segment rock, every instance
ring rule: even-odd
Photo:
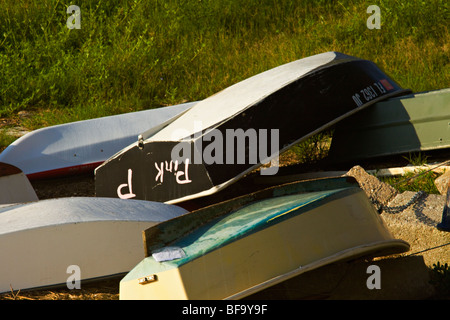
[[[348,171],[346,175],[354,177],[358,182],[360,186],[365,192],[368,197],[376,204],[381,205],[387,205],[391,199],[393,199],[399,192],[393,187],[387,184],[382,182],[376,177],[366,172],[361,166],[355,166]]]
[[[447,194],[448,186],[449,188],[450,178],[450,171],[447,171],[435,180],[435,183],[436,187],[440,193],[440,194],[445,195]]]

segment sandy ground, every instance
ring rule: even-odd
[[[396,213],[390,213],[386,210],[383,210],[381,215],[389,229],[395,237],[407,241],[411,246],[411,250],[406,255],[418,252],[423,256],[426,264],[430,267],[439,260],[442,263],[450,263],[450,232],[440,231],[436,227],[442,220],[443,209],[446,201],[446,196],[433,194],[431,195],[425,194],[405,209]],[[360,167],[355,167],[348,173],[357,179],[360,185],[365,191],[368,197],[388,207],[398,207],[407,204],[413,197],[417,193],[408,191],[400,193],[390,186],[381,182],[373,176],[369,175]]]

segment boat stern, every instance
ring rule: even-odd
[[[157,263],[152,257],[148,257],[143,260],[134,268],[120,281],[119,290],[119,294],[120,300],[185,300],[189,298],[186,292],[183,280],[177,267],[167,267],[167,263],[163,264]]]

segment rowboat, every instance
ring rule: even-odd
[[[120,299],[239,299],[300,274],[334,262],[366,256],[381,256],[409,250],[409,244],[402,240],[394,239],[364,193],[351,178],[336,178],[288,184],[234,199],[195,211],[167,221],[143,231],[146,257],[129,272],[120,282]]]
[[[75,197],[44,200],[22,204],[0,206],[0,292],[8,292],[12,290],[22,290],[64,285],[77,281],[81,283],[90,279],[98,279],[125,274],[135,266],[142,258],[143,254],[141,232],[147,228],[161,222],[188,212],[182,208],[148,201]]]
[[[450,88],[413,94],[393,98],[377,103],[361,112],[350,117],[341,122],[336,126],[329,153],[329,157],[338,161],[353,161],[407,153],[443,149],[450,147]]]
[[[403,89],[379,69],[373,62],[334,52],[327,52],[288,63],[246,79],[198,103],[177,119],[148,139],[139,139],[106,161],[95,170],[97,196],[140,199],[176,203],[212,194],[228,186],[264,163],[275,162],[279,154],[299,142],[325,129],[369,105],[392,96],[409,92]],[[268,175],[276,174],[278,167],[261,169],[261,174]]]
[[[94,168],[113,155],[137,139],[139,134],[150,136],[157,131],[172,121],[195,104],[195,101],[178,105],[129,113],[80,121],[42,128],[25,134],[7,147],[0,155],[0,161],[19,167],[30,180],[45,178],[57,177],[86,172],[93,172]]]
[[[0,162],[0,204],[7,204],[37,201],[38,197],[33,187],[28,179],[24,173],[18,168],[12,165]]]

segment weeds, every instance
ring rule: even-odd
[[[293,146],[289,151],[295,155],[297,163],[309,164],[313,164],[325,158],[328,154],[329,149],[331,144],[331,131],[327,131],[325,132],[316,134],[312,136],[308,139],[304,141]]]
[[[414,172],[408,172],[402,176],[382,177],[381,176],[380,180],[393,186],[397,189],[400,193],[406,191],[415,191],[413,192],[423,191],[429,194],[440,194],[435,184],[435,180],[439,177],[440,174],[430,170],[421,169]],[[418,166],[425,165],[428,160],[428,156],[422,153],[418,152],[403,157],[410,165],[414,166]]]
[[[450,269],[448,264],[447,263],[443,264],[440,264],[440,262],[435,263],[437,264],[433,264],[433,268],[431,270],[431,277],[430,281],[436,288],[440,296],[450,297]]]
[[[367,4],[346,0],[337,2],[276,0],[254,1],[227,0],[223,1],[204,0],[200,1],[171,0],[133,1],[118,0],[108,1],[77,1],[81,11],[81,29],[68,29],[65,24],[68,17],[66,3],[52,0],[38,0],[22,1],[0,0],[0,117],[12,117],[22,110],[35,111],[34,119],[28,119],[26,125],[31,129],[67,122],[158,107],[188,101],[201,100],[239,81],[266,70],[288,62],[325,51],[338,51],[374,61],[404,87],[417,91],[430,90],[448,87],[450,82],[448,15],[450,6],[447,1],[439,0],[410,4],[397,1],[380,4],[382,15],[382,30],[369,30],[366,26]]]
[[[402,176],[398,177],[385,177],[379,178],[383,181],[395,187],[400,193],[406,191],[415,191],[413,192],[423,191],[429,194],[440,194],[436,187],[434,181],[439,177],[438,173],[432,171],[420,170],[416,171],[418,172],[409,172]]]

